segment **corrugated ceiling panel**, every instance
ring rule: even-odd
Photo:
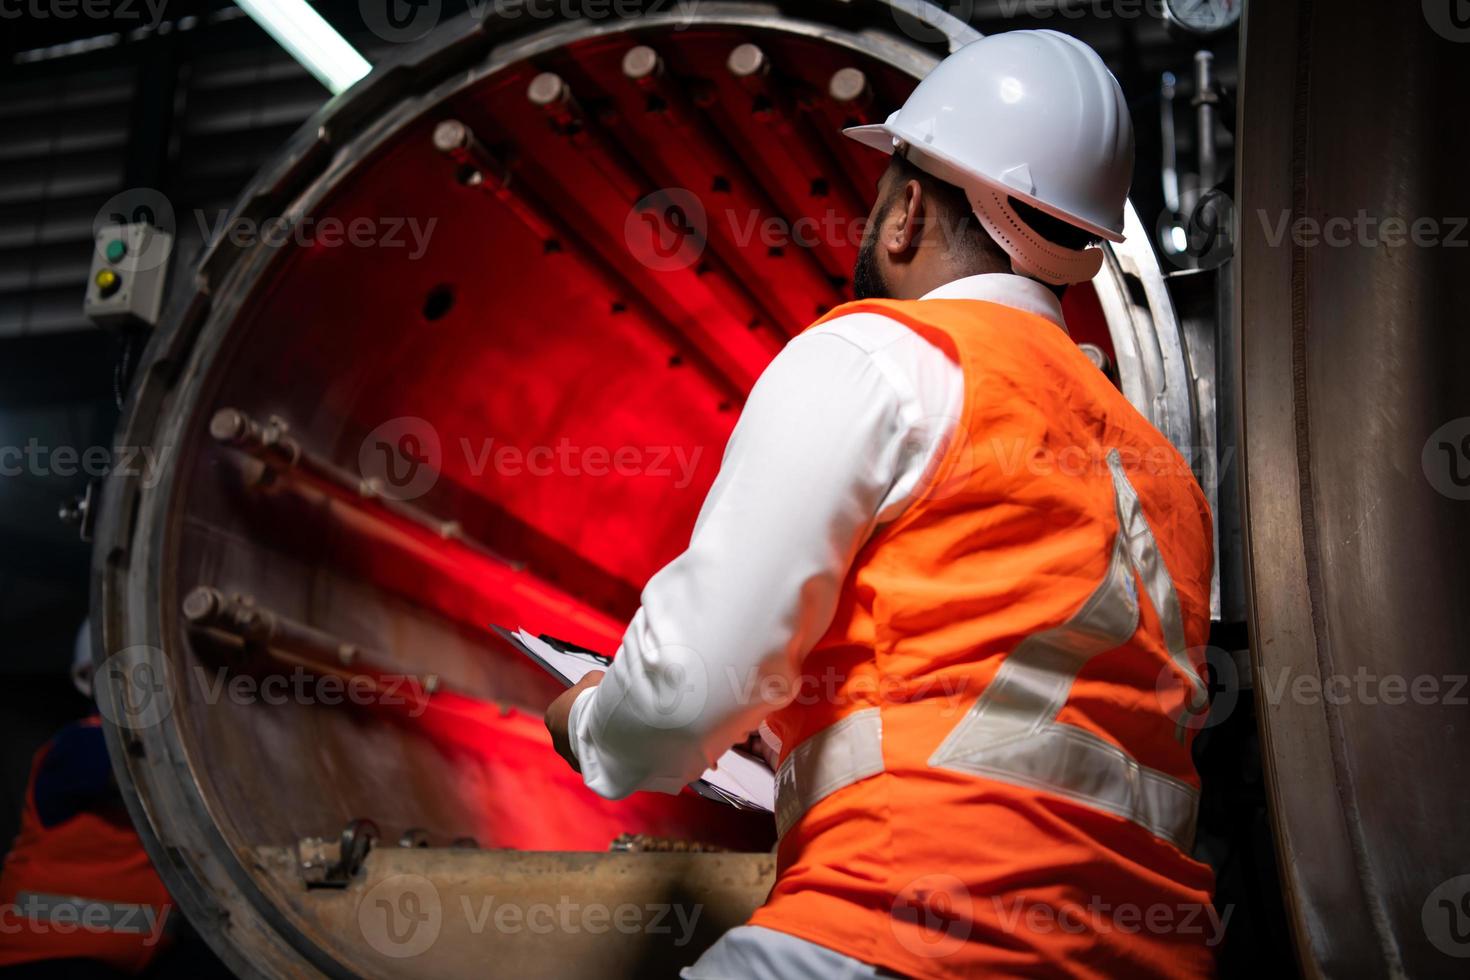
[[[122,187],[125,172],[129,108],[133,97],[134,69],[127,68],[81,70],[65,76],[5,83],[0,89],[0,337],[84,328],[81,304],[90,259],[92,221],[99,207]]]

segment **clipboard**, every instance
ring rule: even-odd
[[[775,775],[763,759],[740,748],[731,748],[688,787],[705,798],[743,810],[774,812],[775,798]],[[536,636],[523,629],[512,630],[491,623],[492,631],[567,687],[573,686],[592,670],[608,670],[613,663],[610,657],[547,635]]]

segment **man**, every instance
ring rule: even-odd
[[[1014,32],[977,41],[945,59],[887,122],[848,134],[894,156],[880,183],[853,283],[860,300],[836,310],[787,346],[755,385],[686,551],[650,581],[611,670],[568,691],[546,714],[555,744],[595,791],[614,798],[643,788],[674,792],[757,724],[778,749],[778,877],[766,904],[683,973],[685,977],[1208,976],[1211,872],[1188,856],[1198,794],[1185,713],[1204,706],[1194,649],[1207,641],[1211,516],[1185,462],[1069,340],[1054,287],[1093,278],[1100,266],[1099,237],[1120,242],[1134,146],[1123,93],[1092,49],[1057,32]]]
[[[0,873],[0,977],[103,978],[152,974],[159,958],[173,943],[172,899],[149,861],[113,780],[99,716],[95,715],[67,726],[35,754],[18,835]],[[90,699],[93,687],[89,625],[85,621],[77,635],[71,677],[79,692]]]

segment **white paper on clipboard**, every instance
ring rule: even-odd
[[[742,809],[752,809],[775,812],[775,775],[765,761],[750,753],[732,747],[690,787],[703,796]],[[591,671],[609,669],[610,658],[566,645],[558,646],[523,629],[512,631],[499,626],[491,626],[494,631],[567,686],[573,686]]]

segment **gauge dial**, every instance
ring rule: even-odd
[[[1165,0],[1164,8],[1166,20],[1184,30],[1199,35],[1211,35],[1233,28],[1238,22],[1244,9],[1244,0]]]

